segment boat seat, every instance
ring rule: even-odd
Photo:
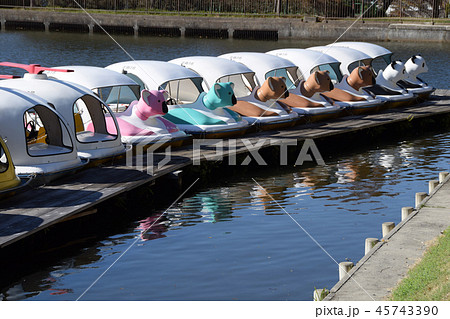
[[[61,154],[72,152],[70,148],[52,145],[47,144],[43,143],[36,143],[29,146],[28,147],[28,153],[32,156],[45,156]]]
[[[117,136],[107,134],[99,133],[88,131],[85,131],[81,132],[77,132],[77,139],[82,143],[102,142],[116,140]]]
[[[422,88],[422,86],[420,85],[411,83],[407,81],[401,80],[396,83],[401,87],[405,89]]]
[[[81,132],[85,130],[81,115],[80,113],[74,113],[74,117],[76,132]]]
[[[402,93],[388,89],[388,88],[376,84],[374,85],[369,87],[361,88],[365,91],[367,91],[371,92],[376,95],[402,95]]]

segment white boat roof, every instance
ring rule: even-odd
[[[224,58],[208,56],[191,56],[189,57],[185,57],[174,59],[168,62],[179,65],[192,70],[202,76],[208,87],[211,87],[213,83],[217,82],[221,78],[227,76],[238,74],[250,73],[255,74],[252,70],[243,64],[230,60]]]
[[[45,160],[40,156],[30,156],[27,151],[27,147],[24,128],[24,115],[26,111],[40,104],[51,112],[57,115],[64,125],[68,128],[68,124],[58,111],[48,105],[47,101],[34,94],[17,89],[2,87],[6,80],[0,82],[0,133],[7,141],[7,145],[13,159],[15,165],[34,165],[48,162],[48,155]],[[73,150],[65,154],[55,155],[51,155],[53,163],[59,161],[66,159],[77,159],[77,149],[73,142],[75,138],[69,130],[70,139],[73,145]]]
[[[340,68],[343,75],[350,73],[348,69],[349,65],[355,62],[365,60],[372,60],[371,56],[368,55],[361,51],[349,48],[344,47],[324,46],[317,46],[306,49],[311,50],[322,52],[331,56],[341,62]]]
[[[343,47],[354,49],[365,53],[374,59],[381,56],[388,55],[392,55],[391,51],[379,45],[374,44],[366,42],[353,42],[350,41],[346,42],[338,42],[334,44],[330,44],[326,46]]]
[[[105,103],[99,98],[89,89],[83,86],[70,82],[65,82],[54,79],[41,79],[27,78],[27,74],[25,74],[25,78],[2,80],[0,83],[0,87],[6,87],[8,88],[25,90],[34,94],[49,102],[62,114],[65,119],[73,119],[73,105],[78,99],[86,95],[92,96],[103,104]]]
[[[138,84],[125,75],[114,71],[99,67],[91,66],[59,66],[54,69],[69,69],[75,72],[66,72],[44,71],[49,77],[58,79],[63,81],[67,81],[83,85],[91,90],[104,87],[123,86],[133,85],[137,86]]]
[[[258,52],[237,52],[235,53],[230,53],[221,55],[218,57],[224,58],[238,62],[242,63],[255,72],[257,78],[260,83],[264,83],[266,73],[274,70],[286,68],[296,67],[296,65],[290,61],[276,56]]]
[[[318,66],[332,63],[336,63],[341,64],[338,60],[331,56],[327,54],[317,51],[303,49],[291,48],[286,49],[280,49],[274,50],[267,52],[267,54],[274,55],[288,60],[298,66],[302,74],[305,79],[311,74],[312,69]]]
[[[7,118],[12,118],[19,117],[22,122],[23,120],[23,115],[28,109],[32,108],[37,105],[49,106],[47,102],[43,99],[31,93],[27,92],[17,89],[5,87],[4,88],[2,84],[6,81],[0,81],[0,112],[2,121]],[[20,127],[22,130],[23,122]]]
[[[146,60],[141,60],[137,61],[126,61],[113,64],[106,67],[106,69],[113,70],[120,73],[128,72],[135,75],[143,81],[149,90],[158,90],[164,83],[175,80],[179,80],[189,78],[202,78],[197,73],[179,65],[172,63],[160,61]]]

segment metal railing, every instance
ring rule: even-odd
[[[291,17],[316,16],[327,18],[352,18],[362,16],[366,18],[400,18],[441,19],[450,17],[450,0],[324,0],[0,0],[0,8],[45,8],[54,10],[65,9],[80,9],[79,5],[88,10],[102,10],[129,13],[159,13],[192,14],[235,15],[255,15]]]

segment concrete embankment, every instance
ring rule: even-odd
[[[442,233],[450,224],[450,174],[442,172],[439,177],[440,183],[436,181],[430,181],[429,197],[426,193],[416,193],[416,209],[405,207],[402,211],[403,220],[387,234],[332,288],[330,294],[323,300],[328,301],[342,301],[383,300],[387,298],[395,286],[404,278],[411,267],[420,260],[429,244]],[[406,216],[405,211],[409,211],[410,215]],[[365,246],[361,242],[361,247]]]
[[[378,22],[367,20],[360,20],[353,25],[355,20],[319,20],[312,18],[215,17],[201,16],[159,15],[105,14],[95,14],[89,15],[83,12],[65,12],[11,9],[0,9],[1,30],[29,29],[47,31],[70,31],[92,33],[103,32],[98,23],[108,32],[136,35],[156,35],[223,38],[268,39],[314,39],[333,40],[342,36],[341,40],[386,41],[419,41],[450,42],[450,25],[413,24],[401,23]],[[351,26],[351,33],[345,31]]]

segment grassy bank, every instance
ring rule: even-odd
[[[409,271],[407,277],[400,282],[391,295],[390,300],[401,301],[437,301],[450,300],[450,284],[449,280],[450,272],[450,226],[438,239],[436,243],[427,250],[422,260]]]

